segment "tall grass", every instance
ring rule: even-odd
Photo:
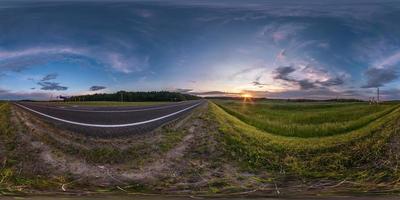
[[[351,131],[345,134],[323,137],[304,138],[292,137],[287,137],[269,133],[261,130],[244,122],[232,115],[226,112],[215,104],[210,104],[210,111],[216,122],[219,124],[226,150],[230,153],[232,157],[239,160],[245,166],[256,170],[263,169],[267,169],[282,173],[291,173],[305,177],[320,177],[340,179],[346,177],[350,177],[357,180],[364,179],[372,179],[381,180],[386,178],[395,179],[399,178],[396,168],[389,166],[391,162],[384,162],[377,168],[376,163],[380,163],[380,159],[386,159],[385,154],[387,141],[394,133],[398,122],[400,118],[400,107],[359,129]]]
[[[395,104],[388,104],[376,106],[363,103],[306,103],[302,104],[296,103],[268,103],[264,102],[251,104],[229,101],[217,101],[216,103],[228,113],[253,126],[273,134],[295,137],[302,137],[306,138],[311,137],[331,136],[332,135],[343,134],[360,128],[368,124],[389,113],[399,106]]]

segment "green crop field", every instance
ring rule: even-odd
[[[393,111],[399,105],[392,103],[382,104],[378,106],[365,103],[331,103],[309,102],[305,103],[271,102],[265,101],[254,103],[245,103],[238,101],[216,101],[217,104],[230,114],[249,124],[267,132],[278,135],[298,137],[317,137],[343,134],[361,128]]]
[[[238,160],[247,168],[256,170],[263,169],[274,171],[278,174],[295,175],[299,177],[320,178],[331,178],[341,180],[352,180],[378,183],[398,180],[400,176],[396,167],[399,163],[396,154],[392,153],[394,148],[391,144],[397,142],[397,131],[400,127],[400,103],[383,103],[379,105],[370,105],[366,103],[350,103],[308,102],[296,103],[292,102],[260,101],[249,103],[244,103],[240,101],[226,100],[214,100],[210,107],[212,115],[219,124],[219,130],[222,134],[226,150],[233,158]]]

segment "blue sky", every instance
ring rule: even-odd
[[[400,1],[353,1],[349,0],[321,1],[214,1],[176,1],[72,1],[68,2],[58,1],[1,1],[0,9],[0,99],[48,99],[52,96],[87,94],[99,92],[164,90],[186,92],[201,95],[239,95],[245,92],[260,97],[279,98],[367,98],[374,95],[375,87],[380,87],[384,99],[400,99],[400,10]]]

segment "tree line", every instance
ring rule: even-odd
[[[201,98],[199,97],[188,94],[184,94],[176,92],[162,91],[140,92],[134,92],[121,91],[114,93],[103,93],[88,95],[82,95],[69,97],[64,99],[66,101],[122,101],[126,102],[147,101],[175,101],[196,100]]]

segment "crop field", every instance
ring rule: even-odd
[[[71,101],[73,102],[52,102],[55,104],[62,105],[75,106],[73,105],[86,106],[97,106],[95,107],[102,106],[148,106],[155,105],[168,104],[173,102],[161,102],[163,101],[155,102],[128,102],[110,101],[83,101],[77,102]]]
[[[383,104],[378,106],[365,103],[303,103],[271,102],[244,103],[239,101],[217,101],[217,104],[221,106],[225,111],[243,121],[264,131],[277,135],[306,138],[309,137],[317,137],[343,134],[361,128],[393,111],[399,106],[394,103]]]
[[[230,100],[215,100],[210,106],[211,113],[220,126],[219,130],[223,135],[226,151],[235,159],[240,161],[244,167],[256,170],[263,169],[274,171],[279,175],[283,174],[306,178],[326,178],[338,180],[351,180],[357,182],[379,183],[385,186],[397,183],[400,177],[397,158],[400,154],[395,152],[395,144],[399,142],[397,131],[400,127],[400,103],[383,103],[379,105],[370,105],[366,103],[301,102],[303,103],[262,101],[246,103]]]

